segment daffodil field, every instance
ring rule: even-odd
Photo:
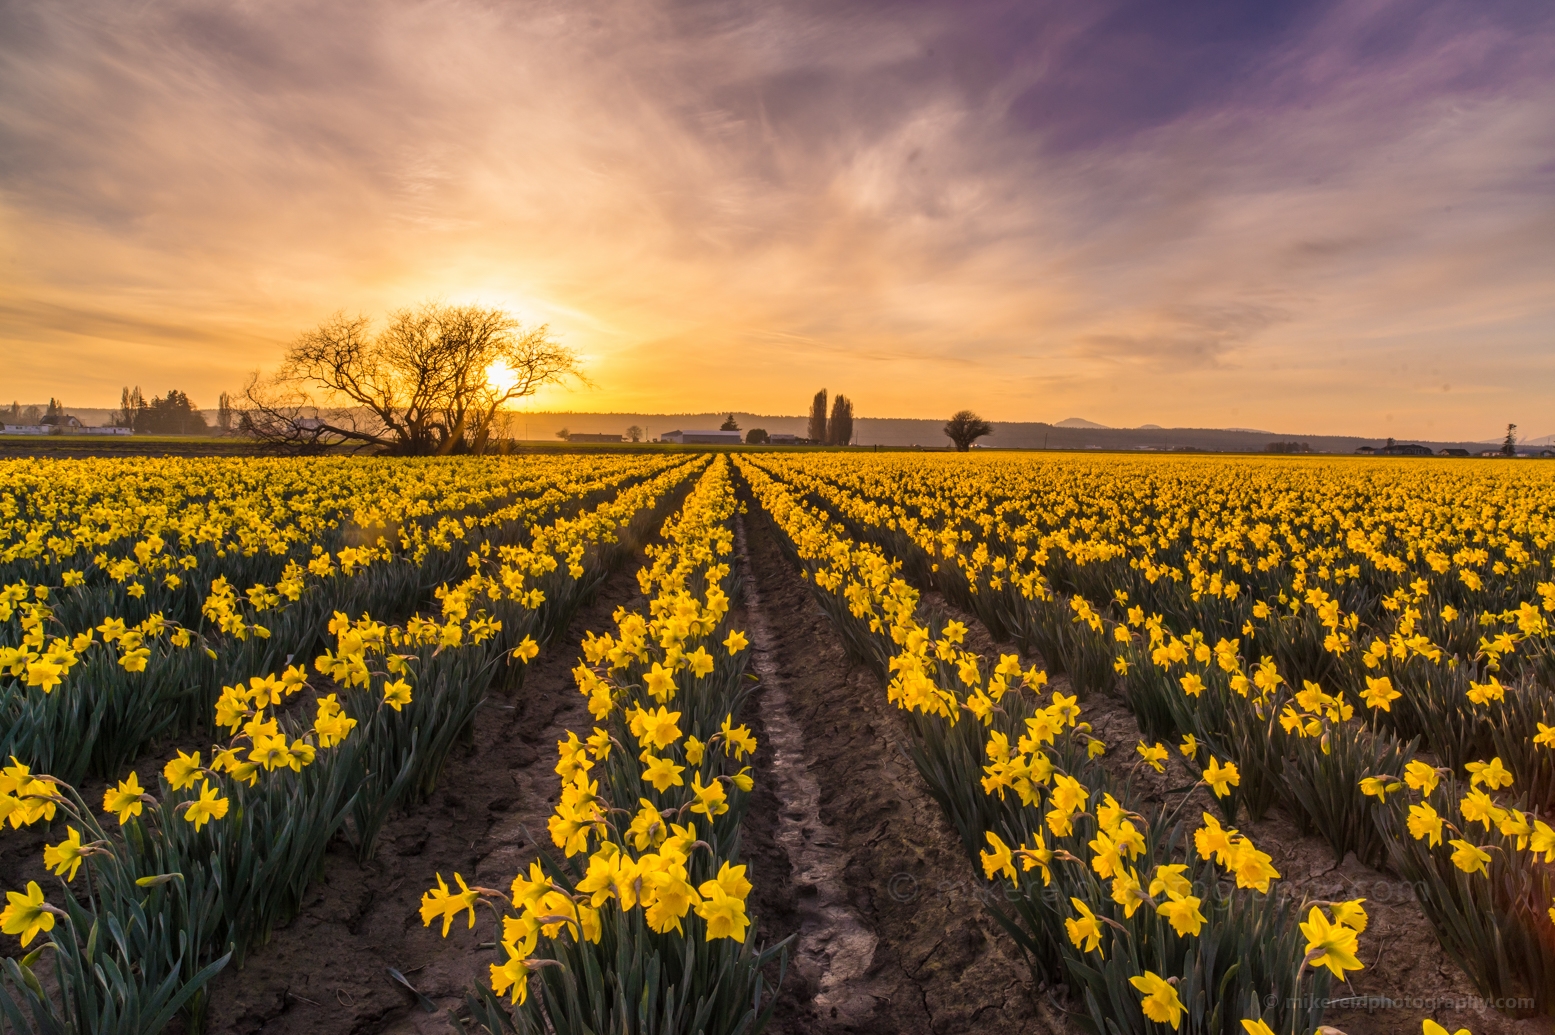
[[[755,490],[854,648],[889,676],[889,694],[908,714],[917,765],[987,876],[1013,886],[999,920],[1027,950],[1036,972],[1078,989],[1098,1031],[1147,1031],[1157,1023],[1197,1031],[1311,1031],[1329,982],[1357,969],[1367,917],[1363,902],[1303,902],[1269,894],[1280,878],[1269,857],[1230,825],[1280,805],[1330,842],[1337,859],[1353,851],[1410,879],[1442,945],[1488,999],[1532,1002],[1535,1013],[1555,1014],[1555,831],[1549,824],[1555,727],[1547,615],[1555,610],[1553,488],[1543,469],[1328,461],[760,455],[740,461]],[[1217,814],[1141,813],[1127,786],[1096,763],[1108,751],[1130,751],[1157,768],[1177,738],[1217,800]],[[1015,654],[986,674],[959,645],[964,626],[938,620],[919,603],[918,587],[930,587],[1069,677],[1075,692],[1044,694],[1045,673],[1022,670]],[[1090,734],[1080,698],[1116,689],[1148,735],[1136,745],[1103,745]]]
[[[707,458],[570,458],[523,462],[153,462],[110,465],[112,478],[86,464],[20,463],[4,496],[3,719],[11,763],[0,777],[0,806],[13,827],[50,822],[67,836],[44,851],[46,864],[72,886],[85,868],[84,888],[51,904],[36,883],[12,895],[2,926],[26,946],[44,932],[55,949],[57,990],[47,994],[33,974],[41,949],[7,962],[0,1012],[18,1030],[77,1031],[156,1031],[182,1008],[198,1021],[204,984],[231,957],[239,959],[295,911],[330,839],[345,832],[366,856],[387,811],[425,794],[489,685],[521,681],[523,668],[579,601],[645,535]],[[155,736],[210,735],[209,749],[176,751],[152,787],[121,771]],[[85,775],[111,781],[98,810],[74,787]]]
[[[1324,1004],[1367,958],[1367,902],[1306,897],[1245,830],[1277,811],[1332,850],[1408,882],[1445,952],[1486,999],[1528,1003],[1521,1013],[1555,1017],[1555,637],[1555,484],[1542,465],[1494,462],[775,451],[713,455],[641,453],[442,459],[8,461],[0,465],[0,778],[0,819],[49,833],[43,860],[60,884],[10,889],[0,926],[24,951],[0,964],[0,1028],[22,1032],[156,1032],[177,1016],[198,1030],[213,975],[259,950],[299,909],[332,841],[370,861],[389,817],[427,801],[489,693],[524,693],[524,671],[542,654],[566,656],[587,716],[557,744],[554,801],[536,860],[495,889],[450,871],[405,874],[423,888],[419,919],[461,950],[491,944],[488,981],[468,991],[463,1017],[491,1032],[758,1033],[769,1023],[783,987],[791,940],[757,937],[762,872],[741,859],[752,789],[764,778],[750,721],[761,709],[736,534],[748,522],[768,528],[852,655],[873,669],[900,722],[896,737],[990,895],[985,906],[1029,966],[1034,988],[1064,987],[1074,1014],[1093,1031],[1308,1035],[1323,1022]],[[563,636],[574,613],[623,565],[637,593],[605,626]],[[1086,716],[1099,700],[1121,699],[1142,736],[1109,740]],[[1139,784],[1176,755],[1198,779],[1160,801]]]

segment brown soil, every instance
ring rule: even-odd
[[[762,776],[782,803],[782,813],[752,810],[750,842],[783,846],[793,870],[787,887],[758,870],[756,911],[769,938],[797,934],[794,984],[772,1029],[776,1032],[1041,1032],[1063,1030],[1061,1017],[1032,988],[1028,969],[1012,942],[989,918],[975,895],[982,882],[912,763],[901,750],[908,733],[873,671],[849,659],[837,634],[760,519],[744,523],[752,581],[750,633],[764,687],[757,706],[770,750]]]

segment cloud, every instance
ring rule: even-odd
[[[1266,328],[1291,319],[1289,312],[1273,306],[1244,303],[1210,304],[1181,303],[1165,305],[1150,316],[1148,328],[1140,333],[1099,333],[1081,337],[1076,351],[1079,355],[1119,363],[1137,363],[1157,372],[1164,372],[1218,365],[1227,352],[1251,341]]]
[[[1425,408],[1396,355],[1433,356],[1435,383],[1507,385],[1503,397],[1437,391],[1430,416],[1439,433],[1465,434],[1549,393],[1553,374],[1537,361],[1555,323],[1555,240],[1552,15],[1543,3],[1096,4],[1075,8],[1008,3],[435,2],[107,4],[0,7],[0,262],[0,348],[17,357],[2,388],[32,398],[61,393],[88,359],[105,405],[121,383],[176,383],[212,397],[336,308],[376,313],[430,296],[496,303],[552,328],[591,357],[600,388],[566,404],[692,411],[716,405],[797,412],[820,382],[858,397],[860,412],[929,413],[965,404],[1009,420],[1080,412],[1109,424],[1234,423],[1233,405],[1310,428],[1367,431],[1382,398],[1399,424]],[[1273,367],[1307,371],[1298,381],[1269,379]]]

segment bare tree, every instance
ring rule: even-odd
[[[839,392],[834,401],[827,431],[827,439],[830,445],[849,445],[853,436],[853,406],[851,400]]]
[[[992,434],[993,430],[992,426],[970,410],[962,410],[953,415],[942,431],[953,443],[957,451],[967,452],[976,439]]]
[[[807,437],[812,442],[818,444],[824,444],[828,443],[827,426],[827,391],[823,388],[813,397],[808,426]]]
[[[430,303],[393,313],[383,331],[374,335],[367,317],[348,318],[341,312],[296,339],[273,378],[252,378],[244,393],[243,430],[275,446],[305,449],[344,444],[401,456],[480,452],[488,446],[498,411],[504,404],[533,394],[542,386],[575,378],[587,384],[574,352],[552,340],[546,326],[524,329],[504,310]]]
[[[563,441],[570,441],[570,429],[563,427],[555,432],[555,437]]]
[[[626,429],[626,434],[631,443],[637,443],[641,441],[643,434],[643,430],[640,426],[632,425]]]

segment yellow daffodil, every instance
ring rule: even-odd
[[[0,930],[7,934],[20,937],[22,946],[26,947],[38,933],[52,931],[55,920],[55,911],[46,902],[40,887],[35,881],[29,881],[25,893],[7,892],[8,905],[0,913]]]
[[[1184,1007],[1173,984],[1150,971],[1146,971],[1144,975],[1131,977],[1129,983],[1143,995],[1142,1008],[1147,1018],[1158,1023],[1169,1023],[1174,1030],[1180,1027]]]

